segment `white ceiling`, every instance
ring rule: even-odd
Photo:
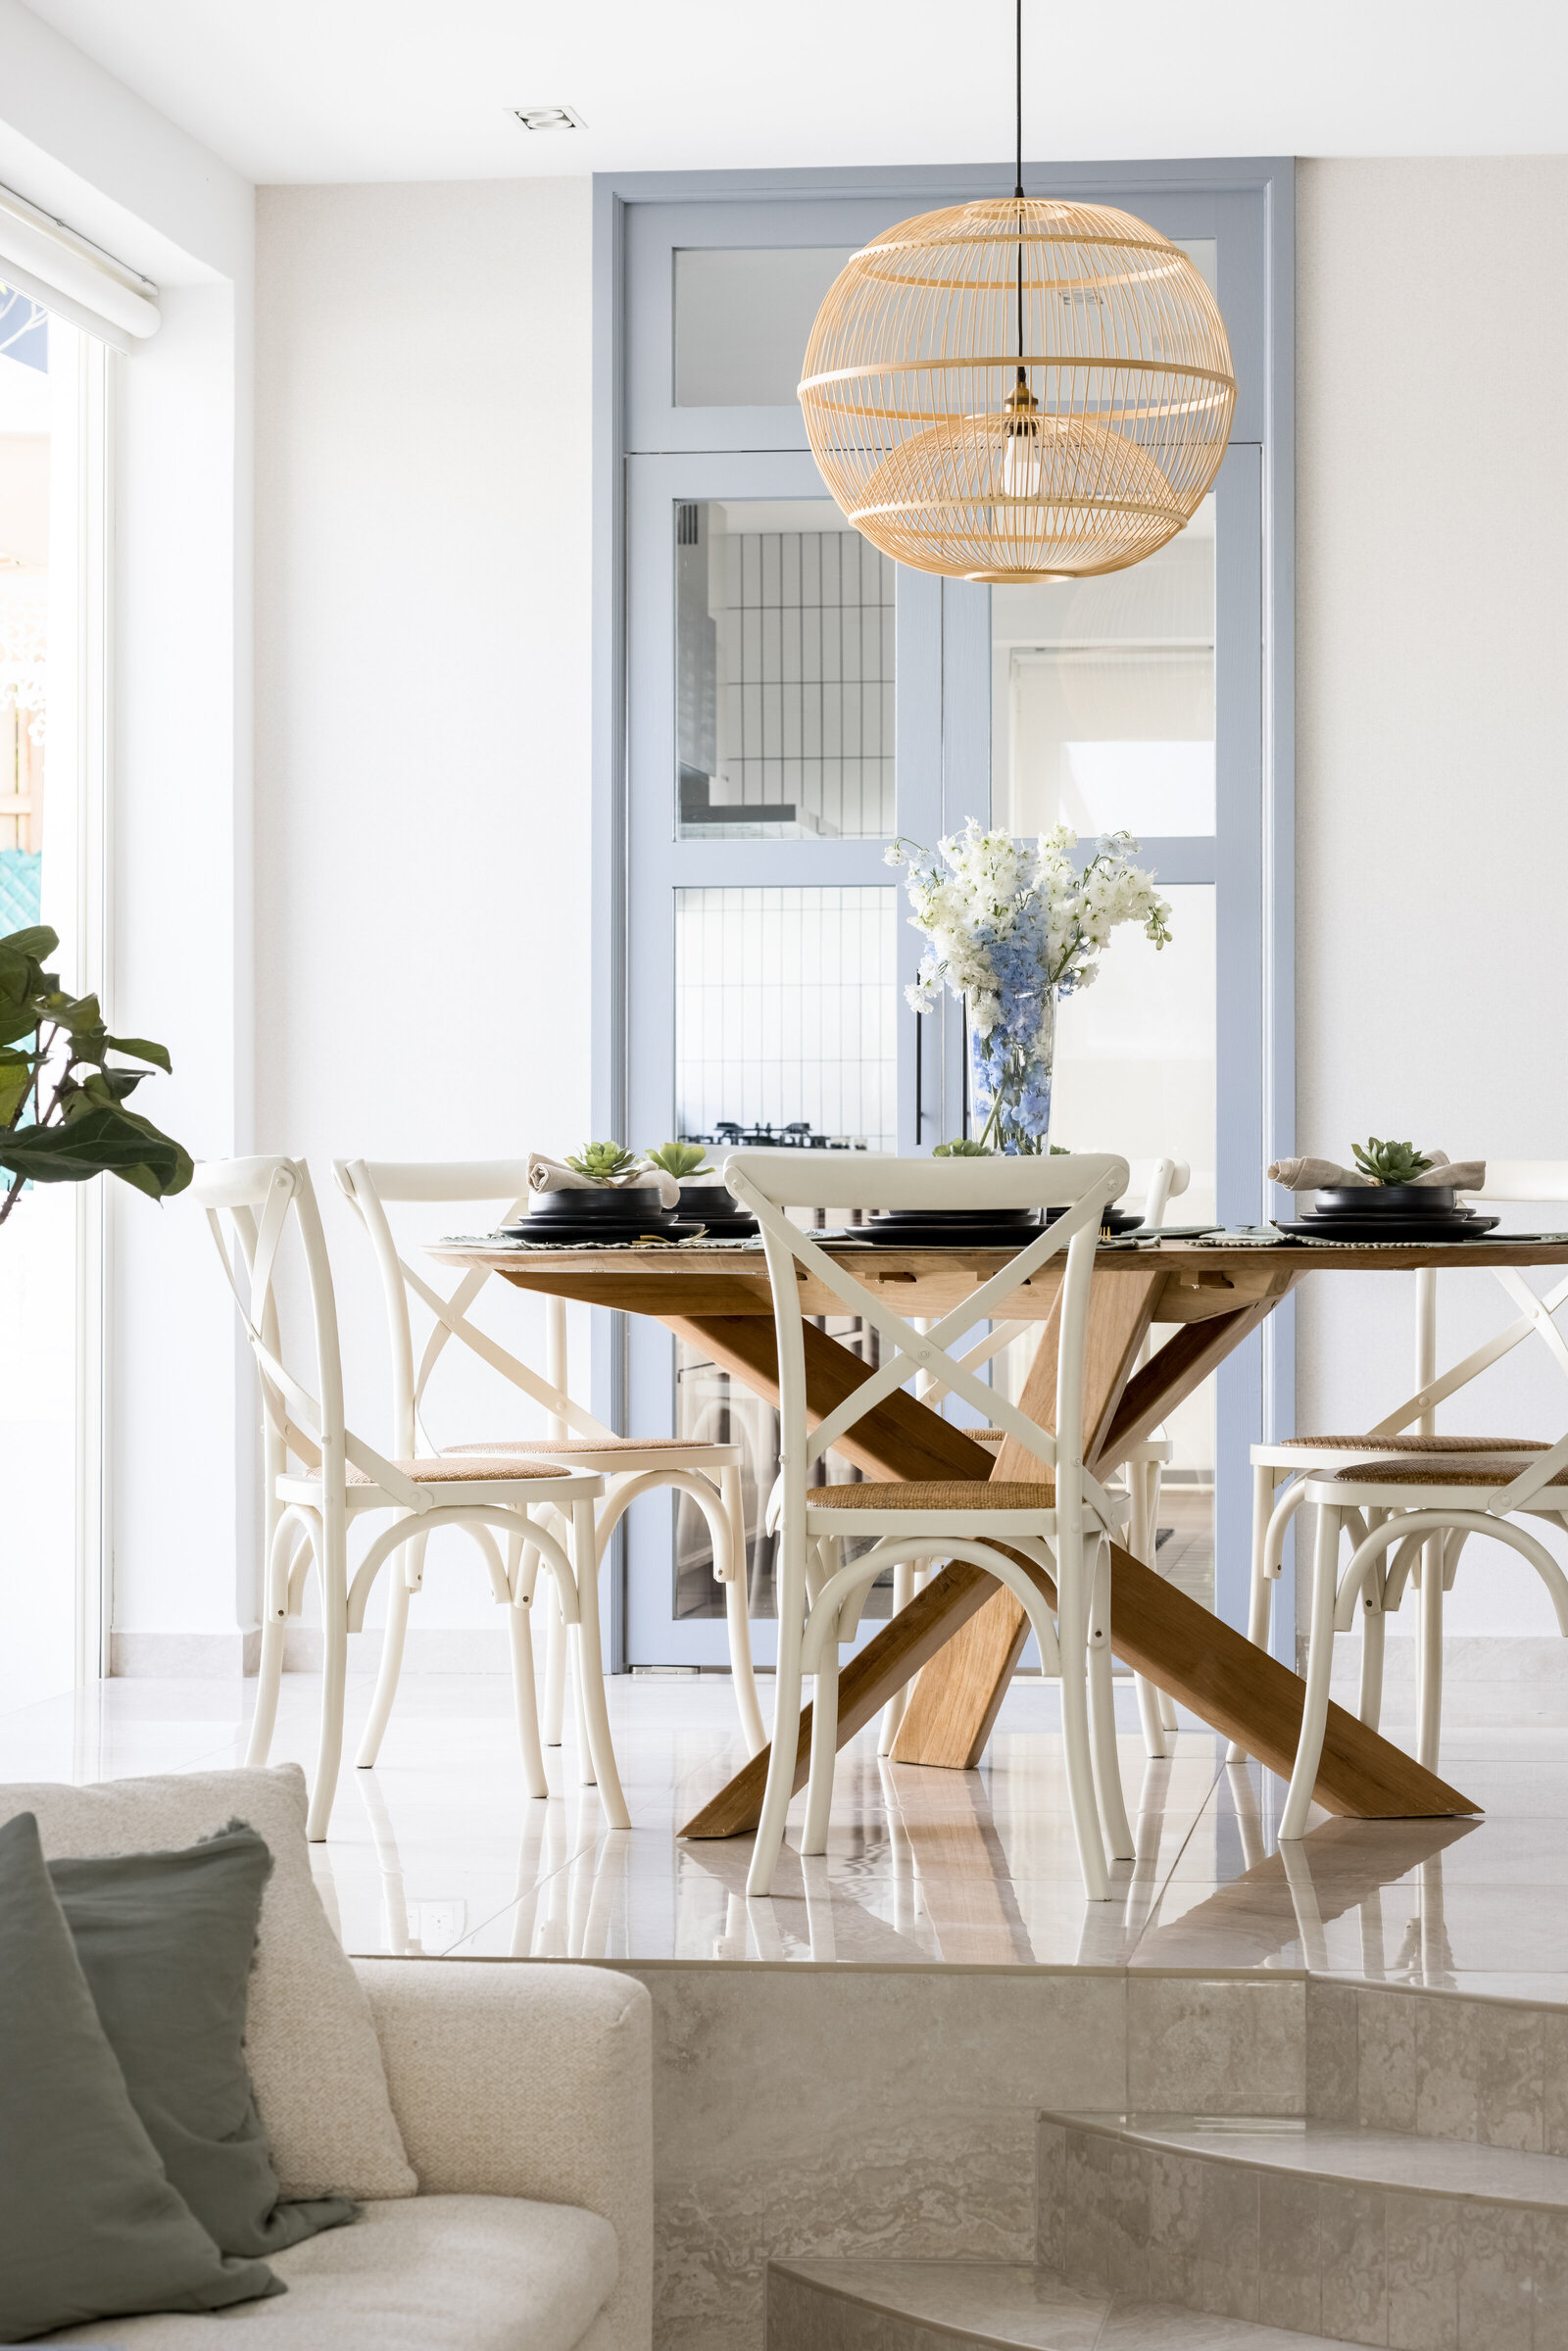
[[[1009,154],[1012,136],[1012,0],[28,0],[35,13],[245,174],[263,183],[459,178],[635,170],[977,162]],[[1360,155],[1548,153],[1568,149],[1568,6],[1553,0],[1025,0],[1025,153],[1061,159],[1240,154]],[[588,127],[529,135],[510,116],[514,106],[570,105]]]

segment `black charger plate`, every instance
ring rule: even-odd
[[[1345,1214],[1312,1216],[1295,1221],[1277,1220],[1279,1231],[1298,1238],[1353,1245],[1381,1244],[1446,1243],[1486,1238],[1501,1220],[1496,1217],[1468,1216],[1397,1218],[1391,1215],[1360,1219]]]
[[[845,1238],[866,1241],[883,1248],[1011,1248],[1015,1252],[1027,1247],[1041,1229],[1039,1223],[963,1220],[941,1216],[918,1218],[905,1214],[896,1222],[880,1217],[862,1226],[850,1229]]]

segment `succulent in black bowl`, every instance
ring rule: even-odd
[[[1456,1196],[1452,1186],[1392,1184],[1376,1186],[1322,1189],[1314,1196],[1318,1213],[1329,1216],[1350,1216],[1361,1220],[1369,1216],[1392,1216],[1405,1221],[1414,1216],[1451,1217],[1456,1211]]]
[[[571,1222],[601,1222],[624,1224],[630,1221],[667,1221],[675,1212],[664,1209],[658,1187],[603,1186],[535,1194],[530,1206],[533,1217],[559,1217]]]

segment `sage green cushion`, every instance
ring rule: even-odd
[[[115,2316],[157,2311],[208,2311],[284,2290],[264,2262],[223,2256],[173,2188],[129,2097],[122,2070],[106,2037],[43,1858],[34,1818],[24,1814],[0,1829],[0,2341],[22,2341],[55,2327]]]
[[[252,1828],[235,1822],[225,1832],[182,1850],[102,1857],[55,1859],[47,1864],[107,2038],[122,2070],[129,2096],[176,2191],[223,2253],[267,2256],[356,2217],[357,2206],[343,2197],[280,2202],[277,2178],[255,2099],[243,2049],[248,1990],[264,1890],[273,1863],[266,1842]]]

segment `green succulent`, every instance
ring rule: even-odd
[[[694,1176],[707,1165],[707,1151],[705,1147],[681,1141],[669,1141],[657,1150],[648,1150],[644,1155],[646,1164],[666,1174],[677,1181]]]
[[[569,1156],[564,1163],[572,1170],[593,1182],[607,1184],[614,1183],[635,1171],[639,1163],[636,1155],[617,1143],[609,1141],[585,1144],[577,1156]]]
[[[986,1144],[976,1138],[964,1138],[940,1144],[933,1148],[932,1156],[969,1158],[996,1155]]]
[[[1408,1142],[1395,1142],[1369,1138],[1366,1144],[1352,1147],[1354,1159],[1361,1172],[1381,1186],[1406,1185],[1432,1167],[1435,1163]]]

